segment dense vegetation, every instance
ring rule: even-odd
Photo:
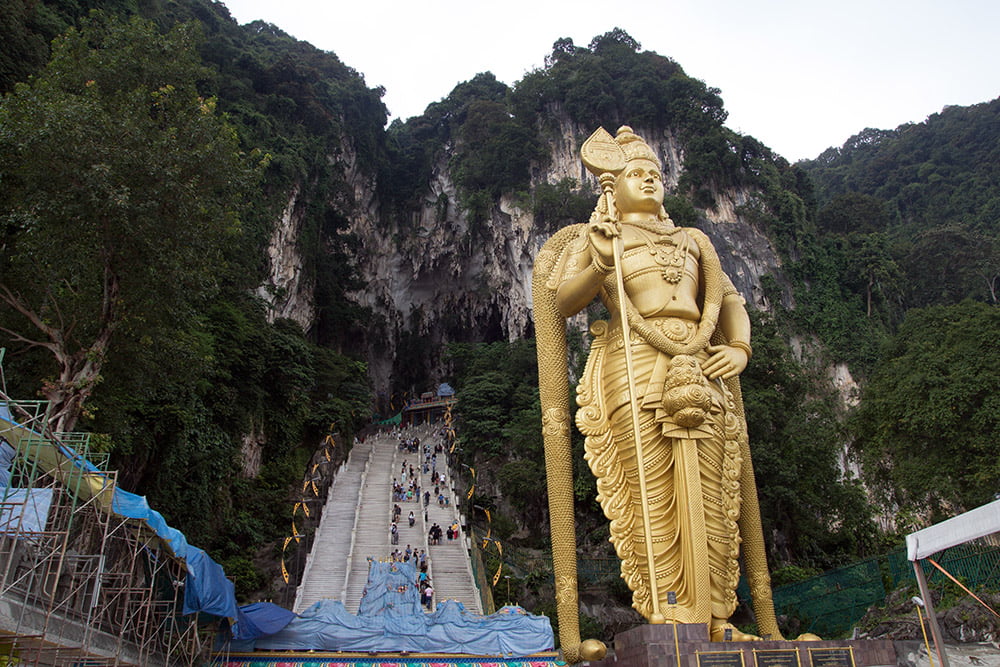
[[[380,133],[381,95],[333,57],[294,40],[269,25],[240,29],[212,2],[170,3],[149,13],[162,27],[135,16],[131,3],[101,3],[107,12],[83,16],[78,5],[26,2],[2,27],[31,43],[63,33],[47,54],[26,53],[18,68],[4,68],[6,96],[0,108],[0,316],[8,393],[15,397],[47,396],[61,416],[59,426],[93,432],[93,446],[109,451],[123,487],[143,493],[166,518],[229,567],[242,573],[240,592],[246,595],[264,582],[249,561],[255,550],[286,533],[291,488],[331,423],[347,441],[371,409],[365,364],[333,351],[359,314],[342,297],[354,280],[347,261],[335,277],[326,272],[318,250],[346,256],[352,239],[337,236],[342,222],[329,205],[339,194],[323,156],[342,130],[364,136],[364,124]],[[303,181],[314,203],[305,227],[318,291],[324,298],[318,325],[310,337],[291,321],[270,319],[262,302],[250,296],[263,277],[262,249],[289,185]],[[259,470],[246,462],[248,446],[261,446]],[[334,116],[346,126],[329,127]]]
[[[803,166],[814,178],[822,208],[819,220],[825,231],[866,241],[877,235],[886,257],[878,282],[879,298],[887,302],[886,310],[898,322],[900,314],[909,308],[958,302],[966,296],[996,304],[1000,264],[998,240],[1000,212],[1000,149],[996,141],[997,120],[1000,115],[1000,99],[968,107],[949,107],[918,124],[905,125],[890,131],[867,130],[851,138],[841,149],[830,149]],[[851,217],[850,227],[843,225]]]
[[[900,126],[894,130],[866,130],[802,166],[817,185],[817,239],[812,265],[828,265],[830,300],[816,302],[814,314],[829,309],[836,318],[826,323],[827,340],[869,378],[851,432],[870,487],[878,492],[880,504],[896,512],[901,531],[991,500],[995,485],[997,407],[990,398],[997,357],[992,337],[997,302],[1000,174],[997,134],[1000,99],[965,108],[949,107],[920,123]],[[832,301],[850,305],[853,314],[829,308]],[[853,328],[838,326],[850,317]]]
[[[752,138],[730,131],[719,91],[685,74],[678,62],[648,51],[617,28],[581,47],[559,38],[544,66],[510,87],[486,71],[459,85],[420,116],[388,126],[381,93],[340,60],[261,22],[239,26],[211,0],[15,0],[0,19],[0,342],[7,347],[6,376],[12,396],[64,393],[66,424],[89,431],[112,456],[126,486],[145,494],[161,512],[222,561],[258,580],[248,556],[286,531],[290,488],[331,422],[348,440],[372,409],[364,363],[354,355],[375,326],[346,295],[360,286],[352,261],[359,242],[345,232],[353,194],[332,157],[350,149],[360,169],[377,183],[381,213],[402,236],[410,231],[436,169],[446,167],[458,188],[457,201],[435,201],[440,220],[464,209],[471,240],[482,234],[502,195],[513,195],[546,231],[586,218],[594,203],[578,182],[535,183],[548,157],[544,147],[561,122],[614,128],[623,123],[670,131],[683,146],[683,174],[665,205],[680,224],[697,225],[726,188],[745,194],[742,217],[767,234],[781,253],[787,274],[764,281],[774,313],[755,313],[754,360],[742,380],[773,563],[788,579],[871,553],[895,537],[874,531],[873,511],[889,513],[901,530],[987,499],[996,479],[996,287],[1000,269],[997,117],[1000,101],[935,114],[924,123],[862,133],[813,161],[792,165]],[[491,510],[495,534],[528,552],[545,548],[547,533],[534,348],[530,341],[452,345],[449,360],[460,396],[462,461],[478,470],[476,504]],[[254,294],[267,269],[263,250],[291,189],[298,189],[303,228],[298,243],[314,286],[318,319],[307,333],[290,320],[274,320]],[[596,559],[610,554],[590,475],[578,457],[577,493],[581,546]],[[401,335],[395,364],[403,388],[430,382],[424,346],[416,329]],[[830,389],[828,370],[845,363],[865,387],[854,413]],[[844,443],[867,467],[870,498],[843,468]],[[245,442],[264,443],[260,471],[242,469]],[[537,592],[545,573],[526,567],[516,583]],[[584,342],[572,340],[573,360],[582,361]]]

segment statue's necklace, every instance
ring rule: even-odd
[[[675,285],[679,283],[683,276],[691,238],[681,230],[676,229],[670,234],[662,234],[655,237],[643,232],[646,245],[655,262],[660,266],[663,277],[667,283]],[[679,241],[673,237],[680,231]]]

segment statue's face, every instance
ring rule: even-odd
[[[614,190],[616,205],[619,211],[623,213],[644,213],[657,214],[662,206],[664,195],[664,191],[661,172],[657,165],[651,161],[644,159],[633,159],[628,162],[625,168],[616,178]]]

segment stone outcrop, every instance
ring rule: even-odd
[[[258,288],[257,293],[268,305],[268,321],[280,318],[292,319],[307,329],[316,317],[312,282],[305,279],[304,266],[298,242],[304,215],[304,208],[300,199],[300,188],[296,186],[288,193],[287,202],[274,226],[269,244],[266,250],[269,270],[265,283]]]
[[[430,373],[440,367],[440,349],[447,341],[512,340],[532,334],[530,282],[534,256],[552,231],[536,225],[533,213],[511,196],[504,196],[492,206],[485,221],[472,221],[460,204],[460,193],[449,170],[450,146],[438,155],[420,208],[403,220],[386,216],[378,203],[374,179],[359,166],[354,150],[346,140],[331,160],[339,166],[349,195],[334,204],[349,222],[348,232],[360,241],[355,263],[365,287],[349,296],[371,314],[361,352],[366,356],[375,388],[387,387],[400,341],[407,336],[417,336],[427,353]],[[780,273],[782,263],[769,239],[740,215],[740,207],[754,197],[752,192],[735,190],[716,193],[717,207],[704,213],[700,225],[716,245],[725,268],[750,305],[763,309],[771,308],[760,289],[761,275]],[[269,282],[259,291],[270,303],[274,316],[291,317],[308,329],[317,312],[295,243],[302,205],[295,188],[276,227],[268,253],[271,267]],[[599,186],[580,164],[579,147],[594,128],[582,128],[555,112],[556,129],[546,132],[550,160],[532,170],[534,183],[572,178],[597,195]],[[635,127],[661,155],[667,192],[675,189],[682,173],[683,150],[674,133],[662,128]]]

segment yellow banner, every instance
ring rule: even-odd
[[[501,576],[502,570],[502,563],[501,563],[493,578],[493,586],[496,586]]]
[[[289,576],[288,572],[286,568],[284,559],[282,559],[281,564],[281,568],[283,580],[285,584],[289,584]]]
[[[467,493],[467,500],[472,498],[474,491],[475,487],[474,483],[470,488]]]
[[[283,553],[286,551],[289,544],[292,540],[293,538],[289,536],[285,538],[283,546]]]

